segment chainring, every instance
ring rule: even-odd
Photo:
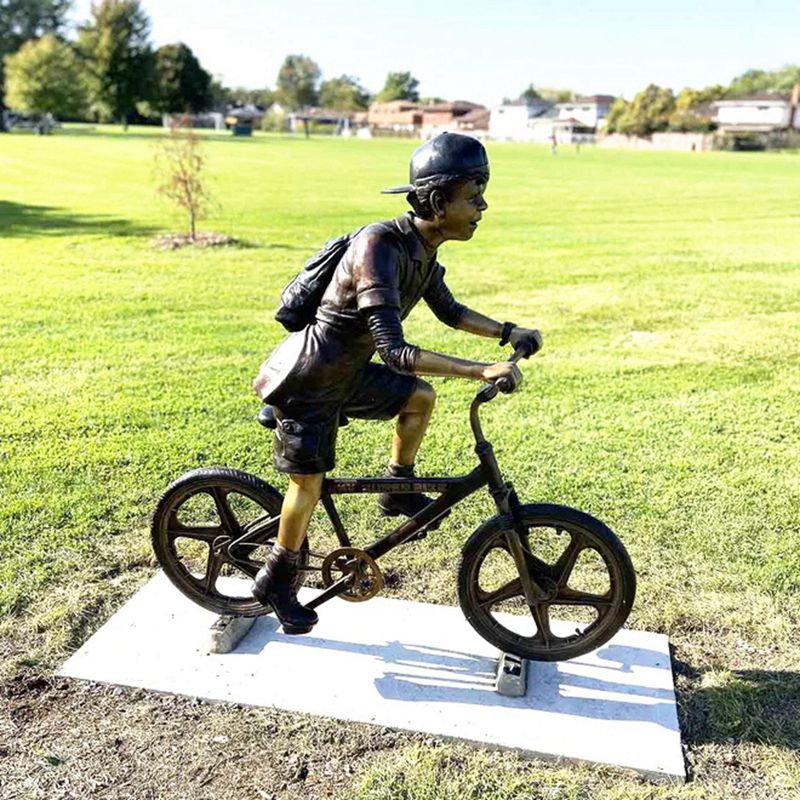
[[[337,549],[328,554],[324,560],[321,568],[323,583],[326,588],[347,575],[352,575],[352,580],[349,586],[337,596],[350,602],[363,602],[370,599],[379,593],[384,585],[384,580],[381,572],[375,560],[364,551],[354,547],[347,547]]]

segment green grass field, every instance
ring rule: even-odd
[[[543,147],[492,144],[488,212],[472,243],[447,244],[439,254],[455,296],[485,314],[541,328],[546,349],[526,365],[522,391],[496,401],[483,416],[501,463],[524,501],[558,502],[582,508],[607,522],[624,540],[638,572],[639,591],[629,626],[669,633],[675,648],[684,737],[695,782],[681,789],[656,789],[612,775],[518,765],[541,792],[525,795],[514,770],[499,771],[495,788],[481,784],[483,755],[447,746],[439,756],[378,758],[356,785],[362,798],[559,797],[711,798],[741,796],[787,798],[800,791],[800,466],[800,157],[788,154],[658,154],[563,148],[555,158]],[[208,137],[205,145],[216,209],[200,228],[230,234],[241,247],[160,252],[149,243],[154,234],[181,229],[184,221],[154,194],[153,132],[98,130],[43,137],[12,135],[0,137],[0,291],[3,335],[0,341],[0,648],[3,676],[53,668],[153,572],[147,519],[162,489],[186,469],[224,463],[285,483],[271,468],[271,441],[254,421],[259,404],[249,385],[260,363],[283,333],[272,317],[280,289],[325,238],[403,211],[403,199],[377,193],[405,179],[411,141]],[[386,559],[400,578],[391,595],[455,604],[454,565],[462,541],[493,509],[487,496],[465,502],[430,540]],[[474,466],[467,412],[475,384],[434,379],[440,399],[418,466],[426,474],[461,474]],[[338,474],[378,473],[386,460],[392,425],[357,421],[340,433]],[[501,357],[497,344],[445,328],[421,305],[406,324],[407,339],[424,347],[484,361]],[[366,498],[345,504],[358,543],[385,529]],[[469,764],[462,776],[446,777],[455,756]],[[325,537],[320,517],[311,535]]]

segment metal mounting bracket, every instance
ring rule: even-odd
[[[495,689],[499,694],[508,697],[524,697],[527,690],[527,661],[513,654],[501,653],[497,661]]]

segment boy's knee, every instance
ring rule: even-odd
[[[304,494],[315,495],[319,496],[325,475],[325,473],[305,474],[300,474],[290,473],[289,478],[290,484],[296,491]]]
[[[436,399],[436,393],[433,387],[428,382],[421,379],[417,379],[417,385],[414,391],[410,397],[404,411],[416,413],[421,413],[428,412],[433,409]]]

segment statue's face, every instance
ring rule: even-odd
[[[444,235],[446,240],[468,240],[472,238],[484,211],[488,208],[484,195],[487,184],[472,180],[460,185],[454,193],[452,199],[444,204],[443,213],[438,219],[440,233]]]

